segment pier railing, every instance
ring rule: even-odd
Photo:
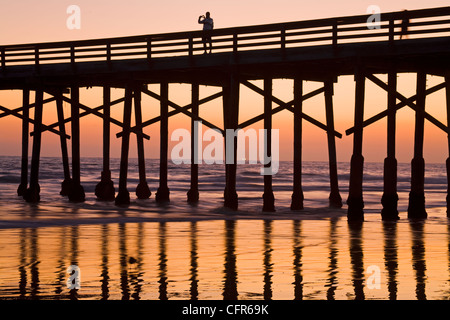
[[[400,12],[381,13],[378,21],[370,21],[371,15],[363,15],[293,22],[218,29],[211,31],[213,53],[227,52],[237,55],[241,52],[249,50],[278,49],[282,54],[287,49],[291,48],[318,45],[329,45],[337,49],[340,44],[356,42],[381,41],[388,41],[394,45],[400,37],[403,19],[409,19],[407,36],[411,39],[450,36],[450,7],[435,8]],[[205,34],[201,31],[172,33],[65,42],[41,43],[0,46],[1,61],[0,66],[4,72],[9,66],[26,65],[35,65],[38,72],[40,64],[69,63],[75,65],[79,62],[96,61],[111,62],[115,60],[130,59],[146,59],[150,61],[155,58],[164,57],[201,55],[204,51],[202,38]]]

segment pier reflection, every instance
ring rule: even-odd
[[[444,232],[433,234],[433,239],[425,238],[425,229],[434,227],[422,221],[412,221],[405,223],[386,221],[379,224],[349,223],[338,217],[319,222],[316,228],[310,228],[308,220],[278,221],[274,220],[256,221],[203,221],[181,223],[174,227],[169,222],[104,224],[96,226],[69,226],[53,228],[31,228],[17,229],[15,236],[17,240],[5,245],[16,258],[9,260],[2,254],[2,277],[0,283],[0,298],[9,297],[16,299],[121,299],[126,300],[157,299],[162,300],[184,298],[192,300],[213,299],[236,300],[240,298],[286,299],[302,300],[311,297],[330,300],[350,299],[361,300],[374,298],[391,300],[410,299],[422,300],[448,296],[449,290],[441,286],[449,279],[450,253],[450,225],[445,226]],[[379,263],[383,268],[381,285],[383,290],[373,290],[366,286],[365,267]],[[81,266],[82,288],[69,290],[66,285],[68,277],[67,268],[72,265]],[[0,239],[4,244],[14,236],[0,230]],[[5,287],[7,282],[16,284],[13,288]],[[8,263],[15,266],[10,270],[6,267]],[[409,275],[400,270],[413,270]],[[433,260],[426,260],[427,255],[432,256]],[[318,238],[311,239],[316,233]],[[412,284],[415,290],[409,290]]]
[[[293,220],[293,253],[294,259],[293,263],[294,269],[294,300],[303,300],[303,288],[302,279],[303,281],[302,272],[302,252],[301,229],[301,221],[297,220]]]
[[[424,233],[424,221],[412,221],[410,225],[412,236],[412,245],[411,249],[412,253],[412,261],[413,269],[415,273],[416,285],[416,296],[417,300],[427,300],[425,289],[426,283],[426,274],[425,276],[426,268],[425,256]]]
[[[335,218],[330,219],[329,242],[329,248],[328,246],[329,253],[328,257],[329,261],[328,268],[328,280],[325,286],[328,287],[326,297],[327,295],[327,300],[335,300],[335,292],[337,285],[337,272],[338,274],[337,265],[337,254],[338,254],[336,233],[337,223],[338,220]]]
[[[388,290],[389,294],[389,300],[397,300],[397,280],[398,268],[397,229],[397,222],[388,221],[383,222],[384,242],[384,254],[385,266],[387,273]]]
[[[224,275],[224,279],[223,300],[238,300],[237,280],[236,259],[236,244],[235,246],[236,221],[232,220],[225,220],[225,252]]]
[[[198,254],[197,231],[197,222],[190,222],[190,280],[190,300],[198,300]]]
[[[108,248],[109,238],[108,240],[109,232],[108,225],[105,224],[101,226],[101,269],[100,281],[101,283],[101,300],[108,300],[109,296],[109,279],[110,281],[109,272],[109,261],[108,256],[109,252]]]
[[[349,222],[348,224],[350,235],[350,256],[352,268],[352,281],[354,289],[355,300],[365,300],[364,287],[364,266],[363,262],[364,254],[363,256],[362,236],[363,222],[353,221],[355,222]]]
[[[159,300],[168,300],[167,291],[168,280],[167,275],[167,246],[166,242],[167,238],[166,233],[166,223],[162,221],[159,225],[159,282]]]

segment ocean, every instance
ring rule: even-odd
[[[186,197],[190,181],[190,166],[169,164],[170,203],[162,205],[155,203],[154,196],[158,186],[159,160],[146,160],[147,180],[153,196],[146,200],[137,200],[133,192],[139,181],[137,159],[130,159],[128,186],[132,203],[127,207],[116,207],[113,202],[97,201],[93,191],[100,178],[102,162],[101,158],[83,158],[81,162],[81,180],[86,192],[86,202],[72,203],[58,194],[63,177],[61,158],[42,157],[40,175],[41,203],[28,205],[16,192],[20,179],[20,157],[1,156],[0,161],[0,299],[67,299],[110,300],[129,299],[155,300],[176,299],[306,300],[389,299],[450,299],[450,226],[446,213],[447,178],[444,164],[426,164],[425,193],[428,219],[424,221],[409,221],[406,213],[410,183],[410,164],[398,164],[398,185],[400,220],[396,222],[383,222],[380,216],[384,166],[380,163],[365,163],[364,180],[365,222],[355,225],[347,223],[345,200],[348,194],[349,163],[338,163],[339,185],[344,205],[342,209],[328,209],[329,183],[327,162],[303,162],[304,211],[289,210],[292,191],[292,162],[281,162],[279,170],[273,178],[276,213],[262,213],[263,176],[259,175],[260,165],[238,165],[237,180],[239,211],[223,209],[224,165],[199,165],[200,202],[196,205],[187,204]],[[67,281],[70,277],[69,266],[77,266],[80,276],[78,289],[71,288]],[[117,191],[120,159],[111,159],[112,177]]]

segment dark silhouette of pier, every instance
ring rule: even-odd
[[[142,130],[147,126],[160,121],[160,169],[159,186],[155,194],[156,202],[167,202],[171,198],[168,183],[168,121],[171,116],[182,113],[191,118],[193,131],[195,121],[224,133],[226,129],[245,128],[263,119],[265,130],[272,127],[272,115],[286,109],[293,113],[294,141],[294,178],[291,210],[303,209],[302,172],[302,121],[307,121],[324,130],[327,136],[330,174],[330,207],[343,207],[338,184],[335,138],[343,136],[334,129],[333,102],[333,88],[339,76],[353,75],[355,80],[354,126],[345,132],[354,136],[348,200],[348,220],[363,220],[363,128],[387,117],[387,155],[384,168],[384,186],[382,218],[386,220],[398,220],[397,169],[395,149],[396,111],[407,105],[415,111],[415,138],[408,212],[409,218],[426,218],[424,187],[423,135],[425,118],[448,134],[450,119],[450,7],[381,13],[379,28],[368,28],[368,15],[219,29],[210,31],[213,54],[203,55],[202,31],[172,33],[92,40],[0,46],[0,88],[23,91],[23,105],[15,110],[1,106],[0,118],[11,115],[22,119],[22,173],[18,193],[28,202],[39,202],[39,163],[42,132],[49,131],[60,136],[64,173],[61,194],[75,202],[84,201],[85,195],[80,179],[80,118],[92,114],[103,119],[103,170],[95,194],[101,200],[115,200],[117,205],[130,204],[130,196],[127,187],[128,154],[131,135],[136,136],[139,162],[139,183],[136,190],[137,198],[147,199],[152,195],[146,180],[144,139],[150,139]],[[264,97],[264,112],[248,121],[238,123],[240,85],[246,86]],[[364,120],[364,97],[366,79],[387,91],[387,109],[372,118]],[[109,161],[111,123],[122,128],[117,136],[122,139],[120,171],[117,194],[112,180]],[[238,197],[236,189],[236,158],[237,138],[233,139],[235,163],[225,165],[224,207],[238,209]],[[442,123],[425,111],[426,96],[442,89],[446,90],[447,124]],[[217,98],[223,98],[224,128],[199,117],[199,106]],[[323,124],[302,111],[302,101],[323,93],[327,122]],[[169,99],[169,83],[186,83],[192,85],[192,102],[181,107]],[[396,77],[401,73],[417,73],[417,93],[409,99],[397,91]],[[272,81],[279,78],[294,79],[293,100],[286,102],[272,95]],[[103,105],[92,108],[80,102],[79,87],[103,87]],[[160,101],[160,116],[147,120],[142,120],[141,94],[150,96]],[[263,211],[275,211],[275,204],[271,176],[264,177]],[[199,202],[198,179],[198,165],[192,161],[191,180],[188,202]],[[56,100],[58,122],[48,125],[42,123],[43,106]],[[204,85],[221,87],[221,92],[199,100],[199,88]],[[111,106],[124,102],[123,121],[112,118],[110,114]],[[303,92],[303,80],[323,83],[322,88],[309,92]],[[427,74],[445,78],[442,83],[431,88],[426,88]],[[111,88],[125,88],[125,97],[111,101]],[[33,136],[30,174],[28,180],[28,145],[29,135]],[[409,19],[407,39],[400,39],[404,16]],[[63,114],[62,102],[71,104],[70,118]],[[147,84],[160,84],[159,94],[148,89]],[[68,156],[67,139],[71,139],[71,169]],[[388,74],[388,84],[378,78],[377,74]],[[263,80],[263,89],[253,84],[250,80]],[[71,124],[71,137],[65,131],[66,122]],[[133,106],[136,126],[130,126]],[[30,93],[35,93],[35,103],[30,103]],[[28,114],[31,108],[35,108],[33,120]],[[52,97],[44,100],[44,92]],[[272,135],[268,129],[268,142]],[[30,134],[30,122],[34,128]],[[272,109],[273,102],[279,105]]]

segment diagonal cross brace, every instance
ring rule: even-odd
[[[198,103],[200,105],[216,99],[222,96],[223,96],[223,92],[220,92],[199,100]],[[143,128],[150,125],[155,123],[161,120],[161,116],[158,116],[153,118],[142,123],[141,128]],[[168,117],[170,117],[178,114],[182,112],[180,109],[177,109],[173,110],[168,113]],[[181,109],[186,110],[188,110],[192,108],[192,104],[188,104],[187,106],[181,107]],[[120,132],[116,135],[119,139],[123,134],[123,132]],[[132,131],[139,129],[135,126],[130,129]],[[221,132],[223,132],[222,129]]]
[[[105,116],[101,113],[97,111],[94,111],[94,109],[86,106],[80,103],[78,103],[78,106],[82,109],[86,111],[90,112],[95,115],[103,119],[104,117]],[[123,124],[119,121],[113,118],[110,118],[110,122],[120,127],[123,127]],[[62,96],[63,101],[65,101],[69,103],[73,103],[71,99],[64,96]],[[145,139],[149,140],[151,138],[147,135],[142,133],[142,135]],[[51,94],[53,95],[50,91],[49,94]]]
[[[43,104],[49,103],[55,101],[56,99],[57,98],[54,97],[50,98],[43,100]],[[15,112],[19,112],[23,111],[24,107],[23,106],[12,110],[9,111]],[[5,113],[0,114],[0,118],[2,118],[11,114],[12,113],[3,112]],[[30,109],[35,107],[36,104],[34,103],[30,104],[29,105],[28,107],[30,108]]]
[[[2,106],[0,106],[0,110],[3,110],[5,114],[6,113],[7,113],[21,119],[24,119],[24,116],[21,114],[15,111]],[[62,135],[63,134],[54,129],[50,128],[49,129],[46,125],[42,124],[43,131],[46,130],[47,130],[58,135]],[[35,120],[28,118],[28,122],[35,124]],[[70,136],[66,134],[64,134],[64,136],[66,139],[70,139]]]
[[[279,106],[271,110],[273,114],[277,113],[285,109],[290,111],[294,114],[294,108],[291,106],[295,103],[295,99],[287,103],[273,96],[272,95],[271,100],[279,105]],[[302,112],[300,117],[325,131],[328,131],[328,127],[324,124],[318,121],[313,118]],[[263,114],[258,116],[244,122],[239,125],[239,128],[243,128],[254,123],[263,119],[264,115]],[[323,87],[311,92],[305,95],[300,98],[304,101],[319,94],[324,92],[325,88]],[[241,83],[246,86],[252,90],[262,95],[263,95],[264,91],[255,85],[246,80]],[[342,138],[342,134],[334,130],[334,135],[339,138]]]
[[[92,112],[100,110],[104,108],[104,105],[101,105],[89,111],[85,111],[81,113],[80,113],[79,117],[81,118],[88,115],[94,113]],[[124,98],[120,98],[111,102],[110,105],[111,106],[118,104],[124,101],[126,99]],[[47,128],[53,128],[59,125],[59,122],[56,122],[52,124],[47,126]],[[70,122],[72,119],[72,117],[70,117],[65,119],[64,118],[63,123],[65,123]],[[30,135],[33,136],[34,134],[34,130]],[[44,129],[42,132],[43,132],[49,129]]]
[[[409,106],[410,107],[417,112],[416,106],[413,102],[417,100],[417,95],[414,95],[409,98],[404,97],[404,96],[397,92],[395,94],[397,99],[402,100],[395,105],[395,111],[397,111],[405,106]],[[385,117],[389,114],[389,110],[384,110],[378,114],[368,119],[363,122],[363,128],[378,121]],[[428,120],[447,133],[447,127],[439,121],[426,112],[424,112],[424,117]],[[389,92],[388,87],[384,82],[377,78],[373,76],[367,76],[367,78],[385,90]],[[424,95],[429,95],[442,89],[445,88],[445,82],[444,82],[426,90]],[[355,127],[346,130],[346,135],[349,135],[355,132]]]

